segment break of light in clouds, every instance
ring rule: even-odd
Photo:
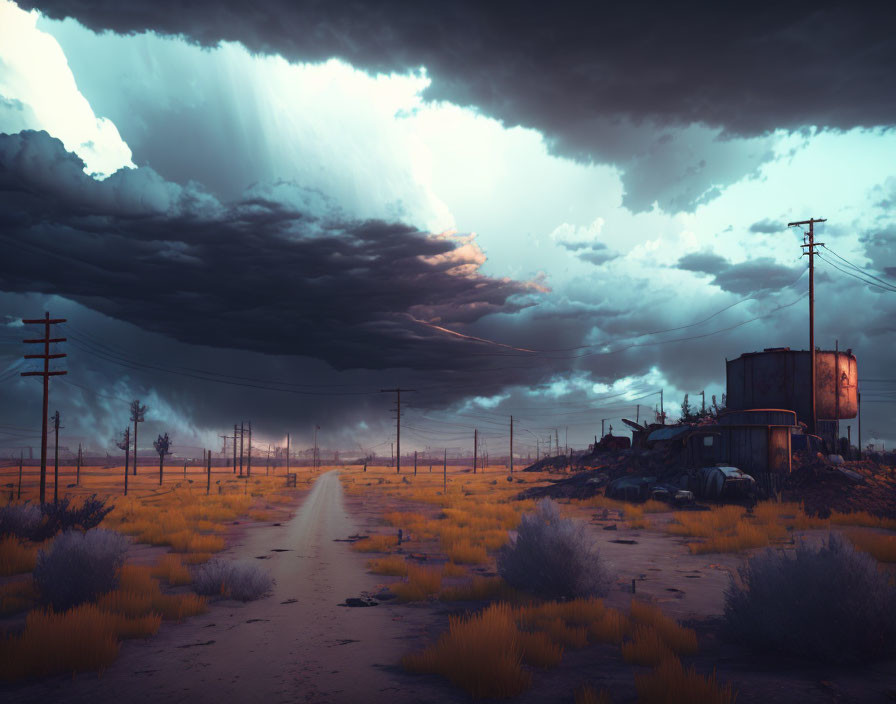
[[[339,285],[326,291],[333,331],[299,310],[305,301],[324,301],[289,276],[282,251],[259,258],[284,285],[265,294],[308,324],[277,338],[271,328],[245,326],[203,348],[178,323],[138,336],[127,323],[138,313],[111,279],[57,288],[37,279],[27,290],[4,275],[4,311],[43,310],[43,294],[56,294],[100,339],[115,339],[124,352],[139,354],[138,337],[164,359],[215,357],[213,367],[356,388],[375,388],[384,377],[437,388],[427,399],[439,409],[531,410],[533,428],[549,424],[559,401],[576,410],[623,389],[629,400],[663,386],[673,410],[684,392],[722,393],[725,358],[769,346],[806,347],[805,301],[785,309],[805,291],[797,234],[783,227],[787,220],[827,216],[820,238],[839,254],[882,273],[896,266],[895,134],[890,126],[827,126],[790,117],[739,132],[689,119],[652,128],[594,121],[584,133],[522,104],[515,120],[487,101],[462,100],[441,64],[378,72],[359,60],[253,52],[234,41],[204,47],[157,33],[96,34],[73,19],[48,19],[3,0],[0,5],[0,133],[45,130],[84,161],[86,172],[105,177],[122,168],[96,203],[145,258],[177,259],[184,277],[192,278],[189,258],[211,244],[185,232],[201,218],[212,229],[217,216],[256,228],[260,251],[283,232],[303,243],[306,261],[329,262],[324,274]],[[896,317],[896,296],[866,286],[819,262],[818,344],[856,349],[862,376],[885,376]],[[241,392],[208,384],[187,385],[147,370],[123,370],[83,353],[84,373],[113,396],[152,394],[194,443],[205,442],[241,412]],[[390,425],[381,398],[296,399],[254,391],[250,397],[274,436],[290,424],[330,423],[333,443],[378,444]],[[341,269],[324,253],[357,236],[373,259],[397,258],[402,250],[425,262],[455,257],[461,267],[430,285],[415,263],[394,273],[412,272],[418,285],[385,296],[366,284],[360,261]],[[407,322],[422,317],[470,335],[529,349],[565,349],[594,344],[587,355],[530,359],[491,357]],[[370,218],[428,233],[476,233],[450,249],[407,250],[415,241],[393,227],[361,234],[356,224]],[[203,293],[225,299],[227,286],[265,288],[264,276],[241,279],[240,250],[221,234],[221,267],[234,281]],[[67,388],[71,404],[89,425],[113,428],[109,403]],[[132,227],[138,194],[171,241],[155,252],[145,243],[164,236]],[[157,300],[156,314],[197,305],[196,316],[212,307],[187,285],[178,297]],[[39,236],[63,246],[84,220],[66,214]],[[896,419],[892,407],[882,403],[867,410],[870,435],[878,438]],[[626,345],[710,333],[759,316],[760,320],[702,340],[618,350]],[[570,443],[591,439],[596,415],[570,418]],[[638,336],[692,323],[749,297],[702,326],[653,338]],[[46,142],[16,152],[62,159]],[[27,407],[34,391],[19,380],[13,390]],[[60,194],[91,186],[73,180],[57,187]],[[370,281],[393,287],[385,266]],[[265,202],[265,220],[253,224],[259,199]],[[9,365],[20,350],[4,343]],[[457,284],[474,276],[470,291]],[[254,310],[233,312],[248,321]]]

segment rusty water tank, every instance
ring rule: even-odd
[[[810,416],[810,400],[811,356],[809,351],[784,348],[770,348],[761,352],[747,353],[727,362],[727,408],[732,411],[759,408],[775,408],[794,410],[800,421],[808,423]],[[818,419],[829,420],[856,418],[858,408],[857,393],[858,374],[856,357],[849,351],[816,350],[816,410]]]

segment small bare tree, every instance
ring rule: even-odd
[[[129,453],[130,449],[130,429],[128,425],[122,434],[122,439],[115,443],[118,448],[125,451],[124,491],[124,495],[126,496],[128,492]]]
[[[134,449],[135,461],[133,471],[134,475],[137,475],[138,456],[138,448],[137,444],[138,432],[138,423],[145,421],[145,414],[147,410],[146,406],[141,404],[136,398],[130,405],[130,419],[134,424]]]
[[[163,469],[164,455],[171,454],[170,449],[170,442],[168,434],[166,433],[163,435],[159,435],[157,439],[153,444],[156,451],[159,455],[160,459],[159,479],[159,483],[161,486],[163,479]]]

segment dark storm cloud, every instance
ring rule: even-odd
[[[210,47],[222,40],[238,40],[254,51],[278,53],[291,60],[316,61],[337,57],[371,71],[414,70],[424,65],[433,80],[428,97],[476,107],[510,125],[520,124],[541,130],[556,153],[620,164],[625,173],[627,206],[647,210],[655,200],[668,209],[689,209],[715,195],[713,189],[752,173],[770,154],[763,140],[718,139],[720,128],[724,136],[758,137],[778,128],[797,130],[807,125],[844,129],[859,126],[892,125],[896,109],[894,11],[890,6],[824,2],[754,3],[736,10],[718,4],[570,3],[558,5],[539,2],[347,3],[270,1],[247,6],[236,1],[183,3],[170,1],[116,3],[100,0],[27,0],[20,5],[38,8],[53,18],[73,17],[90,28],[126,34],[148,30],[184,36]]]
[[[752,223],[749,229],[750,232],[768,234],[772,234],[777,233],[785,229],[785,223],[780,221],[773,220],[768,218]]]
[[[577,254],[577,257],[582,260],[593,264],[599,266],[619,258],[619,254],[609,250],[606,244],[598,241],[589,242],[561,241],[558,244],[568,250]]]
[[[458,367],[457,349],[463,345],[411,320],[415,318],[462,326],[494,312],[514,313],[530,303],[535,286],[510,280],[489,278],[478,273],[478,251],[445,238],[429,237],[407,226],[376,221],[351,221],[333,212],[317,213],[255,195],[233,203],[221,203],[193,186],[183,187],[163,180],[150,169],[122,170],[102,182],[83,174],[83,163],[45,132],[25,132],[0,136],[0,236],[5,250],[0,289],[11,292],[38,291],[66,296],[108,315],[189,343],[278,354],[306,355],[322,359],[337,368],[379,368],[412,365],[417,368]]]
[[[680,258],[677,264],[677,267],[684,270],[707,274],[716,274],[728,268],[730,264],[726,258],[711,252],[698,252],[686,255]]]
[[[713,276],[711,283],[728,292],[744,295],[770,290],[777,290],[791,286],[799,275],[799,270],[778,264],[771,258],[761,257],[733,265],[725,258],[711,252],[699,252],[686,255],[680,258],[676,266],[680,269]]]

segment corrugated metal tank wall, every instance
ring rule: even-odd
[[[727,362],[727,409],[740,410],[755,408],[781,408],[795,411],[800,421],[809,422],[809,394],[811,359],[809,351],[794,351],[786,349],[775,349],[754,353],[748,353]],[[831,420],[854,418],[857,413],[857,362],[855,356],[845,351],[816,351],[816,409],[818,418]]]

